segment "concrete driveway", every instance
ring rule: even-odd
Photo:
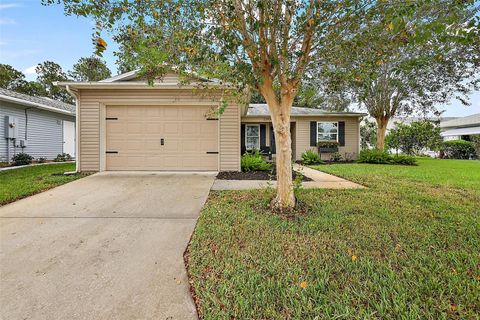
[[[191,298],[183,260],[183,254],[194,228],[199,212],[205,201],[214,179],[214,175],[201,174],[103,173],[84,178],[0,208],[0,319],[196,319],[195,307]]]

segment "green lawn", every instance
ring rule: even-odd
[[[69,176],[61,175],[61,173],[75,170],[75,163],[68,163],[66,164],[51,164],[27,167],[4,171],[0,171],[0,205],[2,205],[25,197],[37,193],[41,192],[54,187],[77,179],[84,176],[80,174],[70,175]]]
[[[298,198],[307,211],[292,220],[270,213],[267,207],[273,191],[238,191],[212,192],[198,222],[187,253],[188,268],[200,314],[205,319],[478,319],[480,310],[480,161],[433,160],[421,159],[417,167],[359,164],[342,164],[319,166],[321,170],[364,184],[369,188],[358,190],[300,190]]]

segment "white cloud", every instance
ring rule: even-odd
[[[7,9],[11,8],[20,7],[20,5],[15,3],[10,3],[6,4],[0,4],[0,10]]]
[[[33,65],[35,66],[32,66],[24,70],[23,72],[25,75],[36,74],[35,68],[36,70],[37,65]]]
[[[0,25],[11,25],[16,24],[15,20],[14,20],[10,18],[0,18]]]

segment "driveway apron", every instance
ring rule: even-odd
[[[195,307],[191,298],[183,259],[183,255],[195,226],[200,211],[205,202],[215,177],[210,174],[126,173],[96,174],[24,199],[0,208],[0,319],[197,319]]]

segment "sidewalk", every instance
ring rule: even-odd
[[[360,189],[365,187],[350,181],[313,169],[297,164],[293,164],[293,170],[299,172],[308,177],[314,181],[307,181],[302,183],[302,188],[309,189],[315,188],[334,189]],[[265,188],[269,186],[275,188],[276,186],[276,181],[258,180],[222,180],[216,179],[211,189],[212,190],[237,190],[260,189]]]

